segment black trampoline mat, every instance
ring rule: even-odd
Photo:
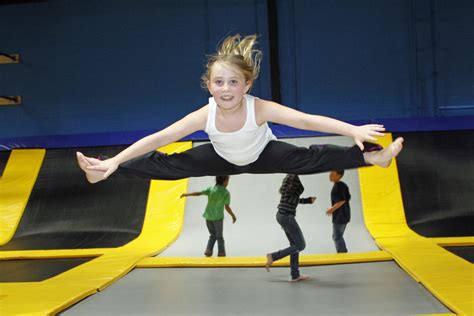
[[[471,263],[474,263],[474,246],[446,246],[448,247],[443,247],[447,250]]]
[[[417,233],[426,237],[449,237],[474,236],[474,129],[464,131],[423,132],[411,133],[395,133],[393,138],[401,136],[405,139],[403,152],[397,157],[397,162],[405,212],[408,225]]]
[[[0,177],[2,176],[11,152],[12,151],[0,151]]]
[[[0,260],[0,282],[40,282],[60,274],[76,267],[95,258],[93,257],[88,257],[86,258],[49,259],[26,259],[4,260]]]
[[[126,147],[123,146],[110,146],[106,147],[55,149],[47,151],[37,179],[18,227],[12,240],[7,244],[1,247],[0,250],[25,250],[99,248],[120,247],[139,236],[143,225],[150,181],[138,179],[129,179],[117,177],[92,185],[87,182],[83,173],[77,165],[75,155],[78,150],[89,156],[96,157],[100,155],[113,156]]]

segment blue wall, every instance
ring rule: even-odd
[[[51,0],[43,3],[0,6],[0,51],[10,53],[21,52],[23,63],[15,65],[0,65],[0,95],[22,95],[24,100],[22,106],[0,106],[0,138],[32,136],[156,130],[164,127],[207,102],[208,93],[200,88],[199,78],[204,69],[205,55],[214,52],[218,41],[229,34],[261,34],[260,43],[264,56],[261,75],[252,93],[262,98],[271,98],[267,8],[266,0],[159,0],[130,1],[126,0]],[[474,0],[337,0],[276,0],[278,9],[279,59],[282,103],[312,113],[327,115],[346,120],[374,120],[389,118],[437,117],[474,114]]]
[[[0,137],[17,137],[33,135],[51,135],[159,129],[207,103],[208,93],[200,88],[200,77],[204,70],[205,56],[215,51],[218,42],[230,33],[267,34],[266,6],[264,1],[218,0],[199,1],[193,0],[180,1],[146,0],[135,1],[123,0],[80,1],[74,0],[51,0],[46,3],[0,6],[0,52],[21,52],[22,64],[0,65],[0,95],[21,95],[25,102],[20,106],[0,107]],[[262,65],[261,79],[254,87],[254,93],[266,98],[270,98],[268,58]],[[266,37],[261,37],[260,46],[266,55],[268,45]]]
[[[283,102],[305,111],[327,115],[347,120],[363,119],[429,117],[444,115],[474,115],[474,5],[474,1],[468,0],[442,1],[416,0],[340,0],[336,1],[318,0],[278,0],[279,7],[280,59]]]
[[[436,38],[435,39],[438,44],[435,50],[435,62],[437,74],[436,81],[437,88],[436,99],[438,110],[441,115],[449,115],[470,114],[474,113],[474,1],[470,0],[465,0],[447,1],[439,0],[435,2],[435,9],[437,13],[435,17]]]

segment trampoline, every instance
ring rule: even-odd
[[[300,205],[296,214],[308,244],[301,257],[302,273],[310,275],[310,280],[294,284],[289,282],[289,267],[274,266],[268,274],[263,268],[264,254],[286,247],[288,242],[275,220],[278,190],[283,174],[231,176],[229,190],[232,195],[232,206],[237,217],[237,224],[225,218],[224,231],[228,258],[203,258],[203,252],[208,235],[202,215],[206,201],[204,197],[180,199],[179,195],[185,191],[197,191],[214,184],[214,177],[192,178],[188,180],[152,182],[120,180],[109,188],[87,191],[88,184],[75,181],[64,184],[77,170],[64,168],[59,172],[50,167],[50,160],[68,166],[72,150],[54,150],[47,152],[18,229],[11,242],[0,248],[3,286],[6,294],[2,300],[10,310],[46,311],[68,315],[138,314],[145,315],[159,314],[174,315],[272,314],[276,315],[318,313],[332,315],[358,314],[381,315],[450,313],[449,300],[438,301],[439,294],[429,278],[425,281],[424,271],[420,273],[403,253],[387,243],[400,237],[380,239],[373,227],[373,205],[367,204],[366,169],[348,170],[343,179],[350,187],[352,219],[347,228],[345,238],[350,253],[346,257],[336,254],[331,235],[331,221],[325,214],[332,185],[327,174],[301,176],[305,191],[302,196],[316,195],[318,199],[314,205]],[[55,234],[45,234],[49,238],[74,235],[79,229],[87,232],[101,229],[85,224],[84,217],[93,214],[98,217],[93,222],[109,221],[116,217],[129,220],[116,220],[116,231],[137,232],[119,244],[110,243],[107,238],[98,238],[103,243],[87,246],[88,234],[83,234],[78,247],[74,248],[74,243],[21,243],[17,247],[19,237],[26,235],[32,241],[44,237],[37,227],[57,228]],[[8,290],[21,285],[30,295],[49,283],[58,293],[41,293],[37,301],[33,300],[30,307],[15,305],[15,295]],[[287,139],[293,144],[304,146],[315,143],[351,144],[349,139],[341,137]],[[436,239],[436,243],[469,247],[468,240]],[[472,267],[469,262],[443,249],[450,259],[457,258]],[[150,220],[146,216],[154,212],[151,220],[154,237],[149,236]],[[132,207],[119,199],[136,199]],[[67,210],[71,214],[61,227],[57,219],[64,221]],[[93,278],[97,285],[91,287],[87,278]],[[62,213],[58,205],[67,205]],[[121,148],[109,148],[110,153]],[[472,293],[472,288],[467,288],[467,294]],[[90,192],[81,195],[72,192]],[[64,297],[56,298],[61,291]]]

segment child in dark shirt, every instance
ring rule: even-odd
[[[281,259],[289,255],[290,256],[291,276],[292,277],[291,281],[295,282],[307,279],[308,277],[299,274],[299,252],[305,248],[305,241],[301,230],[295,219],[296,213],[296,208],[298,203],[305,204],[314,203],[317,197],[311,197],[300,199],[300,195],[304,192],[304,188],[298,176],[293,174],[290,174],[285,177],[279,190],[281,197],[276,216],[277,221],[281,226],[285,233],[290,243],[290,247],[284,249],[267,255],[266,268],[269,272],[269,268],[274,261]]]
[[[332,206],[328,209],[326,213],[328,216],[332,216],[333,230],[333,235],[332,237],[335,243],[335,246],[338,253],[346,253],[347,249],[343,235],[351,216],[349,203],[351,196],[347,185],[343,182],[341,180],[344,174],[344,170],[336,170],[330,172],[330,181],[334,183],[331,193],[331,200]]]

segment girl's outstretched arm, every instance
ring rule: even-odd
[[[313,115],[298,111],[271,101],[255,99],[257,124],[260,125],[267,121],[275,123],[287,125],[295,128],[307,130],[338,134],[354,138],[355,142],[363,151],[363,141],[376,141],[375,136],[383,136],[384,125],[372,124],[360,126],[356,126],[331,118],[317,115]]]
[[[196,131],[205,129],[208,111],[206,105],[200,109],[189,114],[185,117],[164,129],[160,131],[142,138],[115,156],[109,159],[103,161],[89,157],[84,156],[82,153],[78,152],[77,157],[79,165],[86,173],[87,178],[91,182],[97,182],[106,178],[112,174],[118,167],[122,163],[145,154],[158,148],[179,140],[184,137]]]

